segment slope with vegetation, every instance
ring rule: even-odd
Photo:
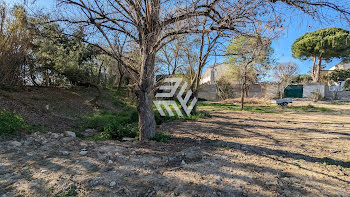
[[[133,98],[128,97],[128,93],[127,89],[104,89],[101,97],[97,103],[91,103],[90,101],[95,98],[96,92],[94,88],[81,88],[81,87],[66,89],[62,88],[32,87],[28,87],[24,89],[10,90],[0,90],[0,107],[1,111],[0,122],[1,127],[0,134],[10,135],[24,133],[22,134],[40,131],[45,132],[62,132],[68,130],[74,131],[81,137],[86,137],[93,140],[104,140],[111,139],[122,140],[123,137],[137,138],[139,134],[138,131],[138,116]],[[203,112],[185,117],[169,116],[162,117],[154,108],[156,122],[158,126],[164,122],[178,119],[189,120],[208,117],[207,113]],[[91,134],[85,133],[86,129],[95,131]],[[156,138],[163,134],[157,134]]]

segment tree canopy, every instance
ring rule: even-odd
[[[348,79],[349,77],[350,79],[350,69],[337,69],[335,70],[329,74],[329,78],[330,80],[338,82],[339,81],[344,81]]]
[[[267,70],[271,68],[270,66],[272,61],[271,55],[273,54],[273,50],[270,45],[271,45],[271,40],[267,38],[264,38],[259,35],[254,36],[256,37],[244,36],[236,36],[227,47],[228,63],[232,64],[232,75],[238,82],[241,86],[241,111],[244,107],[244,98],[248,91],[250,84],[254,83],[263,77]]]
[[[257,37],[237,36],[231,42],[228,46],[226,51],[228,55],[228,63],[232,64],[234,69],[233,70],[234,77],[238,79],[242,79],[245,71],[246,73],[247,80],[253,83],[257,81],[263,77],[266,72],[263,72],[267,69],[269,69],[270,64],[273,60],[272,59],[273,50],[270,46],[271,42],[268,38],[262,38],[258,36]],[[245,66],[247,68],[242,70]]]
[[[349,58],[350,54],[350,32],[346,30],[339,28],[328,28],[324,29],[321,29],[313,32],[307,33],[300,37],[293,43],[292,48],[293,57],[303,60],[313,58],[312,76],[314,81],[317,82],[320,80],[320,76],[321,64],[322,60],[329,61],[334,58],[338,58],[345,59]],[[316,59],[318,59],[318,63],[316,66]]]
[[[317,31],[305,34],[296,40],[292,46],[293,57],[298,58],[303,60],[308,59],[314,57],[321,57],[325,60],[329,60],[333,58],[347,58],[350,54],[350,32],[346,30],[339,28],[328,28],[324,29],[318,30]]]

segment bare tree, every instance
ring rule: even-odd
[[[186,51],[188,50],[187,47],[187,43],[190,41],[183,36],[174,36],[174,41],[170,43],[159,50],[157,57],[157,62],[158,72],[163,74],[172,75],[179,73],[185,73],[187,68],[187,56]]]
[[[274,77],[278,80],[279,84],[280,92],[280,97],[283,98],[285,88],[291,83],[292,79],[292,78],[296,73],[298,66],[295,62],[287,62],[283,63],[279,63],[276,67],[274,67],[273,73]]]
[[[168,0],[61,0],[58,1],[70,6],[72,13],[66,14],[67,18],[62,20],[72,23],[82,23],[90,26],[99,32],[105,42],[104,44],[108,44],[111,50],[105,50],[105,52],[114,58],[131,73],[131,76],[138,81],[137,88],[137,108],[139,116],[139,120],[140,140],[153,137],[155,134],[155,123],[152,105],[155,62],[156,52],[171,41],[173,36],[197,33],[215,32],[220,32],[229,31],[235,34],[248,34],[257,28],[270,28],[281,22],[278,17],[274,17],[274,10],[282,7],[275,4],[276,0],[179,0],[175,3]],[[330,1],[322,1],[328,3],[325,5],[319,4],[320,0],[302,1],[280,0],[283,3],[299,9],[306,13],[315,14],[313,11],[322,6],[338,10],[345,14],[350,15],[343,8],[338,6]],[[137,46],[140,61],[136,61],[121,54],[115,49],[113,39],[116,32],[123,34],[129,42]],[[174,28],[174,26],[180,24],[181,28]],[[80,12],[79,16],[72,14]],[[209,20],[204,24],[202,20]],[[135,62],[132,66],[128,62]],[[96,45],[101,46],[101,43],[95,43]]]
[[[222,34],[221,32],[205,32],[203,31],[200,36],[200,42],[199,53],[196,57],[197,63],[197,69],[195,75],[191,80],[191,84],[190,89],[191,89],[193,93],[193,97],[198,97],[199,88],[199,84],[201,79],[201,75],[204,67],[208,62],[208,58],[209,56],[215,48],[216,44],[218,40]],[[197,111],[197,104],[193,107],[193,112],[196,113]],[[206,23],[202,26],[205,27]]]

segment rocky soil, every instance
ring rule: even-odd
[[[165,123],[160,129],[171,133],[172,137],[168,143],[149,141],[144,142],[94,141],[83,140],[74,136],[73,132],[55,133],[36,133],[20,139],[0,141],[0,197],[21,196],[350,196],[350,117],[320,115],[312,113],[299,115],[295,114],[261,114],[245,112],[212,111],[213,117],[209,119],[202,119],[195,121]]]

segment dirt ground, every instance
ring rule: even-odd
[[[159,129],[171,133],[171,140],[167,143],[153,142],[84,141],[78,138],[65,137],[61,134],[50,133],[34,134],[17,140],[20,144],[13,141],[4,141],[0,143],[0,196],[106,196],[350,196],[350,117],[340,113],[300,113],[266,114],[246,112],[211,110],[212,118],[184,122],[176,121],[163,124]],[[349,105],[326,105],[340,111],[349,110]],[[87,155],[80,155],[82,149],[86,149]]]

